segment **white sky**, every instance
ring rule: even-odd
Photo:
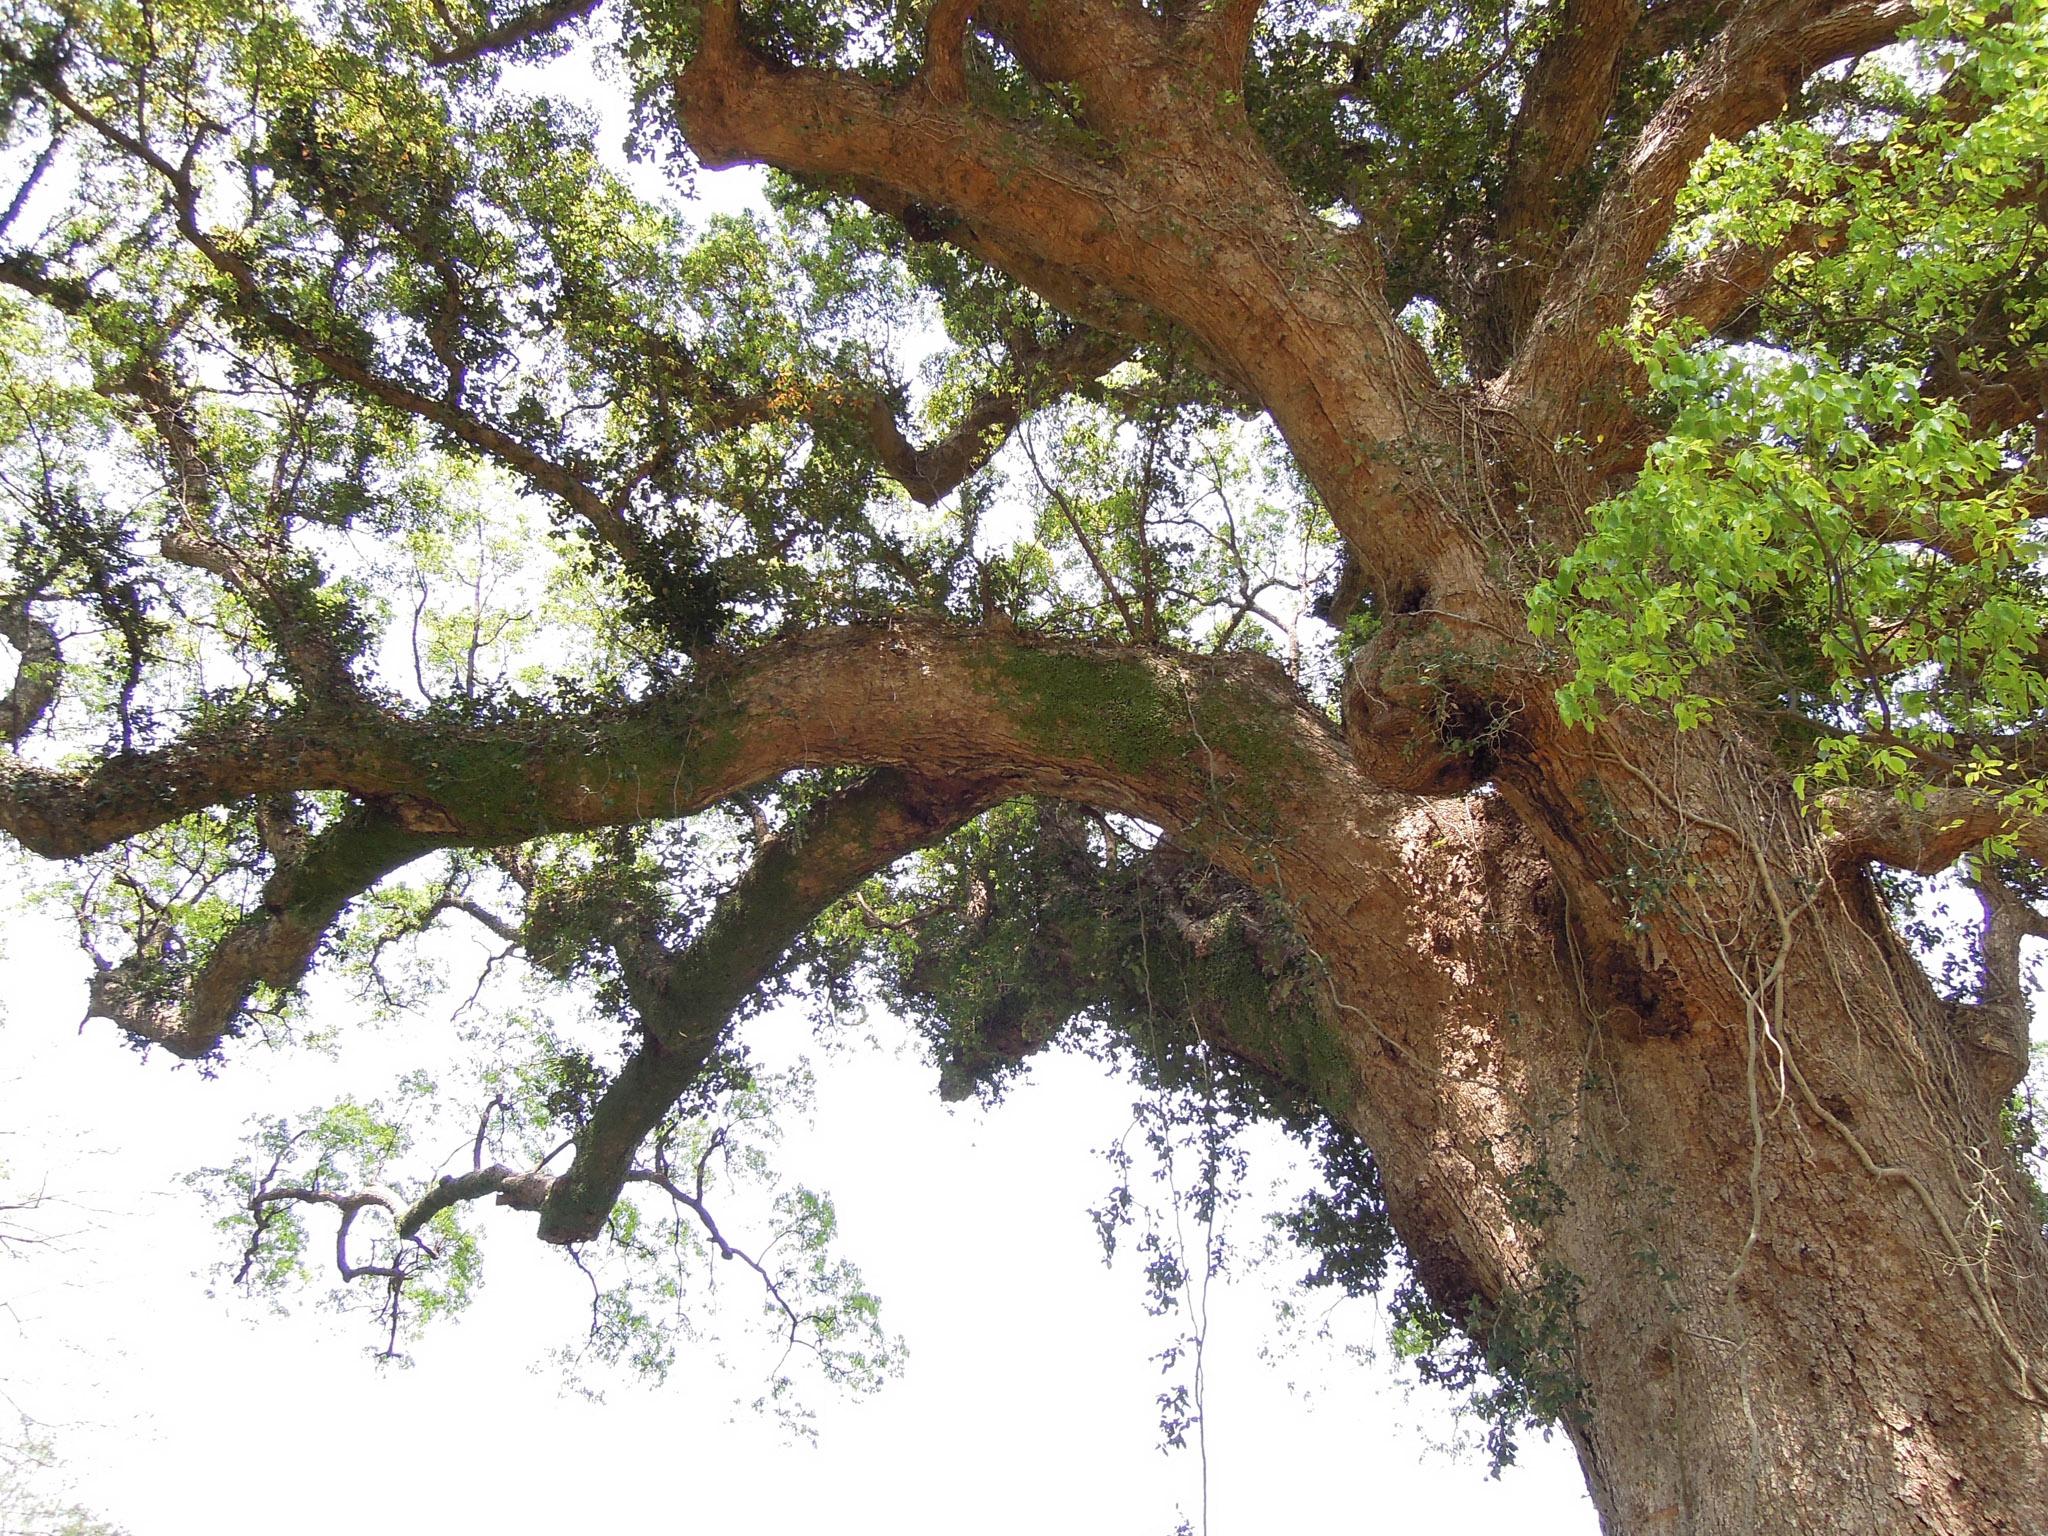
[[[788,1444],[772,1424],[726,1407],[750,1380],[680,1368],[664,1389],[614,1388],[602,1406],[567,1396],[536,1360],[581,1324],[581,1281],[530,1236],[532,1217],[492,1210],[490,1276],[474,1308],[426,1337],[405,1371],[372,1365],[361,1319],[269,1315],[245,1302],[209,1300],[204,1273],[222,1254],[180,1173],[233,1158],[245,1114],[384,1087],[391,1062],[407,1059],[409,1025],[389,1027],[339,1061],[240,1062],[211,1083],[161,1057],[140,1063],[102,1022],[77,1035],[83,972],[65,929],[38,913],[6,916],[0,1100],[7,1197],[45,1189],[36,1224],[66,1237],[0,1262],[0,1383],[24,1410],[53,1423],[79,1499],[142,1536],[286,1529],[314,1536],[385,1526],[543,1531],[569,1522],[642,1528],[742,1520],[765,1532],[884,1522],[892,1532],[1168,1531],[1197,1505],[1197,1457],[1157,1452],[1155,1352],[1169,1335],[1143,1312],[1134,1265],[1104,1270],[1086,1211],[1109,1182],[1096,1149],[1125,1128],[1130,1092],[1082,1061],[1049,1061],[999,1110],[946,1109],[920,1064],[884,1050],[822,1062],[815,1129],[791,1136],[781,1164],[836,1196],[845,1243],[911,1347],[906,1375],[864,1401],[816,1392],[822,1444]],[[1533,1536],[1597,1529],[1567,1446],[1535,1440],[1497,1483],[1479,1456],[1432,1449],[1456,1433],[1441,1396],[1311,1344],[1272,1364],[1274,1275],[1219,1292],[1209,1343],[1212,1532],[1513,1528]],[[1376,1337],[1378,1321],[1361,1307],[1356,1334]]]

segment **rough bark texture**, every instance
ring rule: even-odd
[[[1430,1294],[1511,1357],[1520,1338],[1542,1357],[1610,1533],[2048,1531],[2048,1256],[1998,1120],[2015,1078],[2010,995],[1995,1018],[1946,1008],[1887,926],[1865,865],[1936,869],[2008,821],[1959,790],[1919,814],[1844,800],[1830,841],[1796,811],[1784,770],[1734,723],[1684,733],[1622,714],[1595,736],[1565,725],[1553,701],[1562,663],[1528,633],[1522,595],[1542,550],[1575,544],[1587,505],[1641,462],[1626,363],[1597,342],[1644,289],[1698,155],[1776,115],[1812,70],[1892,40],[1912,10],[1897,0],[1780,0],[1708,9],[1569,2],[1531,70],[1484,248],[1508,255],[1465,318],[1479,380],[1445,386],[1391,311],[1379,247],[1308,209],[1265,150],[1235,89],[1257,6],[1231,3],[1172,19],[1120,0],[934,6],[922,72],[903,84],[773,62],[749,44],[735,0],[708,0],[700,45],[672,81],[675,117],[707,165],[761,162],[843,189],[988,262],[1084,322],[1134,338],[1176,337],[1270,415],[1330,513],[1385,625],[1355,662],[1338,731],[1269,664],[913,622],[813,632],[734,656],[700,655],[688,679],[634,704],[475,726],[408,718],[349,688],[285,714],[62,772],[0,758],[0,826],[40,855],[73,858],[238,796],[340,790],[364,808],[290,856],[181,999],[133,997],[106,971],[97,1005],[140,1035],[196,1056],[214,1050],[255,987],[293,984],[336,912],[416,852],[689,815],[801,767],[875,770],[820,816],[806,854],[774,842],[683,956],[623,928],[616,948],[649,1037],[561,1178],[548,1187],[488,1168],[471,1181],[536,1209],[551,1240],[587,1237],[632,1171],[635,1147],[711,1049],[723,1020],[795,934],[863,877],[1006,795],[1027,792],[1136,816],[1294,911],[1321,983],[1316,1027],[1249,1028],[1223,1046],[1304,1089],[1371,1147],[1395,1222]],[[239,259],[203,234],[188,170],[163,164],[170,199],[244,320],[553,493],[633,562],[653,558],[621,509],[527,446],[298,335]],[[1621,73],[1673,25],[1705,39],[1593,197],[1571,190],[1599,148]],[[922,501],[944,493],[1029,406],[1029,392],[986,402],[955,441],[914,451],[885,411],[861,402],[888,468]],[[975,104],[960,52],[978,32],[1074,103],[1076,149]],[[1784,251],[1712,251],[1660,291],[1666,308],[1724,320],[1757,292]],[[1,711],[12,740],[43,716],[52,644],[21,611],[3,629],[29,659]],[[1101,370],[1120,354],[1097,338],[1044,360],[1054,374]],[[1601,457],[1561,447],[1569,436],[1626,445]],[[534,28],[587,7],[534,11]]]
[[[1109,4],[1052,26],[1027,7],[981,6],[975,14],[1042,78],[1070,81],[1114,160],[1061,166],[941,90],[888,94],[812,72],[765,73],[710,12],[704,51],[676,85],[685,131],[714,162],[761,158],[802,173],[846,177],[958,214],[961,241],[1059,302],[1102,291],[1173,321],[1271,412],[1391,616],[1358,668],[1346,713],[1356,759],[1382,787],[1439,794],[1493,778],[1499,798],[1405,805],[1358,788],[1286,795],[1283,836],[1213,841],[1213,824],[1154,792],[1142,810],[1293,903],[1328,974],[1343,1081],[1313,1086],[1374,1148],[1398,1226],[1434,1294],[1497,1329],[1561,1308],[1583,1390],[1571,1422],[1605,1524],[1614,1532],[2033,1530],[2048,1527],[2048,1451],[2038,1366],[2048,1335],[2041,1243],[1996,1128],[1999,1104],[1926,983],[1890,938],[1859,867],[1819,846],[1763,751],[1726,727],[1685,738],[1623,721],[1590,740],[1558,720],[1545,683],[1553,666],[1523,630],[1513,568],[1532,533],[1568,541],[1589,487],[1551,445],[1566,431],[1607,421],[1622,382],[1596,338],[1623,318],[1699,152],[1776,114],[1811,69],[1891,38],[1911,7],[1880,3],[1740,8],[1645,128],[1582,221],[1565,230],[1545,156],[1568,166],[1588,153],[1586,124],[1553,112],[1522,133],[1499,238],[1533,258],[1496,297],[1499,377],[1468,402],[1442,391],[1388,312],[1370,249],[1310,215],[1286,188],[1231,103],[1199,92],[1189,37]],[[1575,9],[1535,70],[1528,97],[1611,96],[1620,16]]]

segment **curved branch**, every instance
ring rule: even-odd
[[[520,1172],[498,1163],[460,1175],[444,1176],[424,1195],[395,1216],[397,1235],[402,1239],[413,1239],[440,1211],[492,1194],[499,1205],[527,1212],[540,1210],[553,1179],[539,1172]]]
[[[25,600],[0,603],[0,637],[4,637],[19,653],[15,674],[4,697],[0,699],[0,739],[9,747],[16,746],[33,731],[55,702],[61,673],[61,656],[54,631],[32,614]]]
[[[1953,1018],[1959,1040],[1967,1049],[1966,1060],[1988,1106],[2000,1110],[2026,1074],[2030,1058],[2031,1010],[2022,972],[2021,947],[2023,939],[2048,940],[2048,921],[1989,869],[1979,869],[1967,880],[1981,903],[1982,921],[1975,943],[1979,980],[1977,1001],[1956,1005]]]
[[[904,855],[936,841],[1014,791],[1013,782],[999,775],[959,779],[936,779],[882,769],[813,808],[799,823],[769,839],[701,931],[678,952],[645,930],[623,933],[613,946],[646,1040],[603,1094],[576,1140],[576,1156],[548,1196],[539,1227],[542,1239],[559,1243],[587,1240],[603,1227],[638,1149],[714,1053],[736,1009],[754,992],[784,952],[833,902]]]
[[[328,929],[350,903],[391,872],[443,844],[407,831],[386,811],[368,807],[349,814],[311,839],[299,859],[276,872],[264,887],[261,904],[219,939],[189,981],[166,973],[156,958],[141,947],[119,963],[99,966],[89,981],[89,1017],[107,1017],[136,1039],[160,1045],[183,1060],[212,1056],[236,1029],[249,1000],[259,986],[284,994],[301,983]]]
[[[249,1200],[249,1210],[260,1219],[266,1206],[280,1203],[329,1205],[341,1212],[336,1231],[335,1262],[342,1279],[347,1282],[370,1277],[383,1278],[396,1283],[403,1280],[403,1268],[397,1264],[362,1266],[354,1265],[348,1258],[348,1239],[355,1218],[364,1208],[375,1207],[396,1215],[401,1208],[396,1196],[381,1188],[343,1194],[310,1187],[287,1186],[271,1189],[259,1189]],[[249,1264],[246,1256],[242,1272],[246,1274]]]
[[[1831,828],[1830,861],[1837,866],[1871,861],[1910,873],[1933,874],[1946,869],[1991,837],[2010,837],[2027,858],[2048,865],[2048,822],[2013,810],[1993,794],[1963,789],[1935,789],[1916,807],[1885,791],[1839,790],[1824,800],[1824,813]]]
[[[883,470],[921,505],[934,505],[989,462],[1026,414],[1107,372],[1132,353],[1128,340],[1081,329],[1052,346],[1019,348],[1012,354],[1019,373],[976,399],[946,435],[922,447],[911,444],[891,404],[878,394],[866,396],[860,405],[862,420]]]
[[[428,62],[437,68],[455,67],[535,41],[594,13],[603,0],[554,0],[517,12],[503,21],[428,55]]]
[[[815,68],[773,69],[740,44],[734,0],[706,6],[699,54],[671,81],[677,115],[692,149],[709,168],[764,161],[795,175],[886,189],[934,219],[964,221],[982,237],[1073,272],[1104,278],[1110,268],[1132,269],[1144,255],[1120,215],[1121,188],[1118,173],[1040,141],[919,82],[894,90],[851,74]]]
[[[1019,786],[1184,827],[1226,807],[1261,824],[1324,824],[1335,813],[1325,794],[1376,799],[1329,724],[1273,662],[1245,655],[1196,657],[1159,649],[1055,641],[930,622],[816,630],[705,666],[687,685],[629,704],[482,725],[388,716],[312,717],[297,713],[209,727],[158,751],[113,755],[80,772],[59,772],[0,758],[0,828],[43,857],[78,857],[210,806],[257,794],[328,789],[378,804],[397,829],[440,844],[503,845],[554,833],[683,816],[798,767],[895,766],[944,778],[1013,773]]]
[[[1505,383],[1505,395],[1519,404],[1528,426],[1547,435],[1561,426],[1594,382],[1622,365],[1619,353],[1599,348],[1599,336],[1625,319],[1646,271],[1673,226],[1677,197],[1698,158],[1715,138],[1734,140],[1779,114],[1814,70],[1892,41],[1918,15],[1915,0],[1751,0],[1728,24],[1637,136],[1591,214],[1564,252]]]

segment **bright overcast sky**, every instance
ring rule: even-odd
[[[567,1395],[538,1359],[577,1330],[585,1300],[573,1271],[530,1237],[532,1217],[490,1210],[490,1273],[478,1304],[425,1338],[409,1370],[372,1365],[364,1322],[208,1299],[206,1272],[223,1255],[181,1173],[232,1159],[246,1114],[387,1087],[392,1067],[434,1043],[432,1021],[380,1029],[338,1061],[239,1062],[212,1082],[160,1055],[141,1063],[102,1021],[78,1034],[83,968],[63,926],[18,911],[6,918],[0,1121],[10,1197],[46,1190],[37,1225],[68,1237],[4,1261],[4,1387],[23,1409],[60,1426],[57,1440],[81,1500],[141,1536],[209,1536],[262,1529],[357,1536],[369,1525],[541,1531],[574,1521],[642,1528],[742,1520],[758,1531],[834,1528],[852,1511],[897,1533],[1167,1532],[1198,1504],[1197,1456],[1156,1450],[1157,1350],[1170,1335],[1144,1312],[1134,1264],[1104,1270],[1086,1211],[1109,1184],[1097,1149],[1126,1128],[1130,1091],[1082,1061],[1048,1061],[997,1111],[941,1106],[928,1069],[901,1054],[870,1050],[822,1062],[815,1128],[790,1138],[782,1166],[837,1197],[845,1242],[911,1347],[906,1374],[870,1399],[847,1402],[818,1387],[820,1444],[789,1444],[772,1424],[728,1407],[753,1379],[683,1366],[661,1390],[619,1386],[599,1406]],[[1533,1536],[1597,1529],[1567,1445],[1534,1441],[1497,1483],[1476,1453],[1440,1449],[1456,1432],[1441,1395],[1311,1342],[1274,1362],[1258,1356],[1278,1339],[1273,1298],[1298,1262],[1219,1293],[1209,1336],[1212,1531],[1512,1529]],[[1362,1305],[1350,1331],[1366,1339],[1384,1331]]]

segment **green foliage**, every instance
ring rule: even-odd
[[[1781,685],[1785,705],[1835,705],[1852,725],[1941,745],[2031,720],[2048,702],[2048,683],[2028,661],[2044,615],[2036,573],[2041,541],[1996,444],[1975,436],[1957,407],[1925,399],[1912,375],[1889,365],[1854,373],[1721,352],[1698,356],[1668,341],[1646,351],[1651,381],[1673,408],[1670,430],[1629,492],[1595,510],[1593,533],[1532,596],[1532,622],[1571,643],[1580,671],[1560,700],[1573,720],[1596,720],[1603,699],[1668,702],[1683,726],[1701,721],[1716,702],[1700,685],[1723,661],[1768,644],[1773,623],[1801,637],[1804,655],[1765,652],[1781,669],[1751,682]]]
[[[664,95],[698,43],[689,0],[602,8],[586,27],[451,60],[510,10],[471,0],[354,0],[297,9],[243,0],[29,0],[0,42],[0,166],[23,193],[0,220],[0,602],[59,636],[61,692],[21,755],[41,766],[273,728],[279,741],[343,739],[357,710],[399,730],[492,722],[512,735],[436,762],[432,792],[470,806],[520,806],[562,710],[603,708],[727,765],[740,743],[655,704],[716,679],[729,657],[825,625],[945,620],[1129,649],[1118,662],[1028,648],[997,669],[1025,729],[1131,779],[1213,747],[1256,776],[1291,767],[1254,718],[1193,718],[1165,650],[1261,652],[1334,712],[1339,669],[1388,618],[1368,593],[1339,636],[1308,618],[1344,556],[1275,431],[1186,339],[1149,323],[1067,377],[1047,362],[1106,341],[954,243],[949,209],[870,210],[849,187],[770,179],[765,206],[708,216],[673,195],[695,177]],[[396,1355],[475,1296],[487,1253],[482,1203],[427,1208],[452,1178],[553,1173],[637,1059],[689,1062],[602,1233],[570,1256],[592,1281],[591,1326],[565,1364],[664,1375],[689,1347],[736,1354],[726,1322],[773,1354],[761,1403],[800,1424],[803,1375],[868,1391],[901,1362],[823,1194],[775,1167],[776,1124],[805,1107],[806,1082],[758,1073],[744,1046],[751,1015],[794,993],[837,1020],[880,1000],[924,1032],[944,1095],[996,1097],[1039,1049],[1076,1048],[1129,1072],[1142,1097],[1097,1220],[1106,1247],[1136,1250],[1149,1306],[1186,1324],[1163,1363],[1178,1373],[1201,1348],[1198,1289],[1236,1258],[1221,1230],[1247,1176],[1246,1128],[1276,1119],[1309,1148],[1323,1180],[1279,1225],[1309,1256],[1308,1285],[1356,1297],[1385,1287],[1400,1258],[1370,1155],[1334,1124],[1355,1088],[1323,1001],[1328,981],[1278,907],[1130,820],[1020,800],[995,810],[832,909],[790,951],[746,963],[699,949],[752,859],[795,841],[846,773],[790,773],[680,822],[648,781],[645,825],[568,837],[521,824],[517,847],[437,849],[361,890],[309,955],[363,1026],[420,1015],[454,979],[460,1067],[256,1126],[242,1160],[204,1173],[243,1284],[277,1301],[325,1283]],[[1530,596],[1530,621],[1566,654],[1565,715],[1590,726],[1615,706],[1668,711],[1684,726],[1731,711],[1776,735],[1803,784],[1974,785],[2039,810],[2048,590],[2025,422],[1976,386],[2048,363],[2040,188],[2048,142],[2048,48],[2033,4],[1931,15],[1917,44],[1814,81],[1785,120],[1703,159],[1664,257],[1671,268],[1733,240],[1796,250],[1731,342],[1643,324],[1630,337],[1664,440]],[[1299,195],[1384,265],[1390,302],[1440,378],[1476,388],[1504,362],[1506,301],[1542,252],[1490,227],[1552,10],[1489,0],[1280,1],[1262,8],[1244,87],[1187,109],[1244,116]],[[299,793],[185,816],[69,868],[54,895],[139,1006],[174,1015],[224,937],[277,917],[322,833],[430,814],[432,806]],[[1518,1429],[1569,1413],[1574,1279],[1560,1272],[1454,1322],[1399,1289],[1395,1338],[1425,1376],[1476,1397],[1497,1460]],[[829,64],[896,88],[920,67],[927,6],[748,0],[747,40],[775,65]],[[1074,96],[977,34],[967,44],[968,99],[989,118],[1099,164],[1119,157]],[[1715,14],[1622,59],[1617,99],[1582,169],[1531,194],[1583,214]],[[259,985],[234,1011],[227,1042],[324,1044],[292,986]],[[1508,722],[1449,708],[1452,681],[1496,682],[1467,650],[1416,667],[1447,698],[1442,733],[1489,757]],[[934,503],[890,474],[960,431],[974,465]],[[1641,921],[1680,876],[1643,856],[1614,888]],[[1197,1427],[1200,1396],[1178,1377],[1160,1401],[1169,1443]],[[738,1008],[668,1029],[690,999],[743,972]],[[1532,1171],[1505,1192],[1518,1218],[1555,1214],[1556,1189]],[[602,141],[604,95],[635,98],[629,159]]]
[[[1667,432],[1628,491],[1591,509],[1588,535],[1529,596],[1532,627],[1563,642],[1576,669],[1558,700],[1567,719],[1591,726],[1612,703],[1667,710],[1682,728],[1734,707],[1783,741],[1803,786],[1882,783],[1913,799],[1935,784],[1992,790],[2025,815],[2042,809],[2042,764],[2028,743],[2048,715],[2048,678],[2038,640],[2048,621],[2037,472],[2021,469],[2028,443],[1976,382],[2048,360],[2048,290],[2041,289],[2042,225],[2028,200],[2048,154],[2048,47],[2032,6],[1991,19],[1956,13],[1928,23],[1922,50],[1899,67],[1867,63],[1844,87],[1859,92],[1856,128],[1796,122],[1717,150],[1694,176],[1690,241],[1813,242],[1761,308],[1756,341],[1709,343],[1680,328],[1630,338]],[[1933,99],[1913,82],[1947,71]]]
[[[1391,1305],[1395,1356],[1412,1364],[1422,1380],[1463,1396],[1463,1411],[1479,1422],[1491,1470],[1496,1475],[1514,1460],[1518,1433],[1534,1428],[1547,1434],[1559,1421],[1583,1414],[1591,1406],[1574,1362],[1579,1278],[1555,1266],[1546,1268],[1536,1286],[1493,1303],[1474,1299],[1462,1321],[1450,1318],[1412,1281],[1398,1290]]]

